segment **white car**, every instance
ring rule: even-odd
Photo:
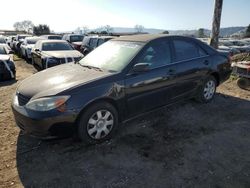
[[[37,41],[41,40],[41,38],[39,37],[26,37],[20,47],[21,51],[22,58],[23,56],[26,59],[31,59],[31,53],[32,49]]]
[[[2,81],[11,79],[15,79],[15,75],[16,71],[15,69],[15,65],[13,61],[13,56],[12,58],[13,51],[9,50],[8,45],[6,44],[0,44],[0,81]]]

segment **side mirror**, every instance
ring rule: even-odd
[[[36,52],[40,52],[41,51],[37,48],[33,50]]]
[[[150,66],[150,64],[148,63],[138,63],[134,65],[132,71],[133,69],[133,72],[137,73],[144,72],[148,71]]]
[[[14,54],[14,51],[11,50],[7,53],[10,54]]]

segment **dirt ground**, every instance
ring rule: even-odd
[[[36,72],[30,65],[20,60],[15,62],[17,67],[17,82],[5,82],[0,84],[0,187],[111,187],[197,187],[236,188],[250,187],[250,91],[245,91],[238,88],[234,80],[230,80],[219,87],[214,101],[208,104],[200,104],[193,101],[188,101],[159,111],[129,122],[122,126],[115,138],[102,144],[93,146],[86,146],[70,138],[58,140],[42,141],[23,135],[16,126],[13,117],[10,106],[13,94],[20,81]]]

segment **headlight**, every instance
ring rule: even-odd
[[[69,96],[54,96],[56,97],[51,97],[41,98],[33,100],[32,100],[26,104],[26,108],[37,111],[48,111],[56,108],[60,111],[65,111],[64,105],[66,101],[71,97]]]

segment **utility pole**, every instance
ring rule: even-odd
[[[220,30],[220,26],[221,16],[222,10],[223,0],[215,0],[214,14],[213,19],[212,30],[212,34],[211,38],[210,45],[215,48],[218,48],[219,34]]]

